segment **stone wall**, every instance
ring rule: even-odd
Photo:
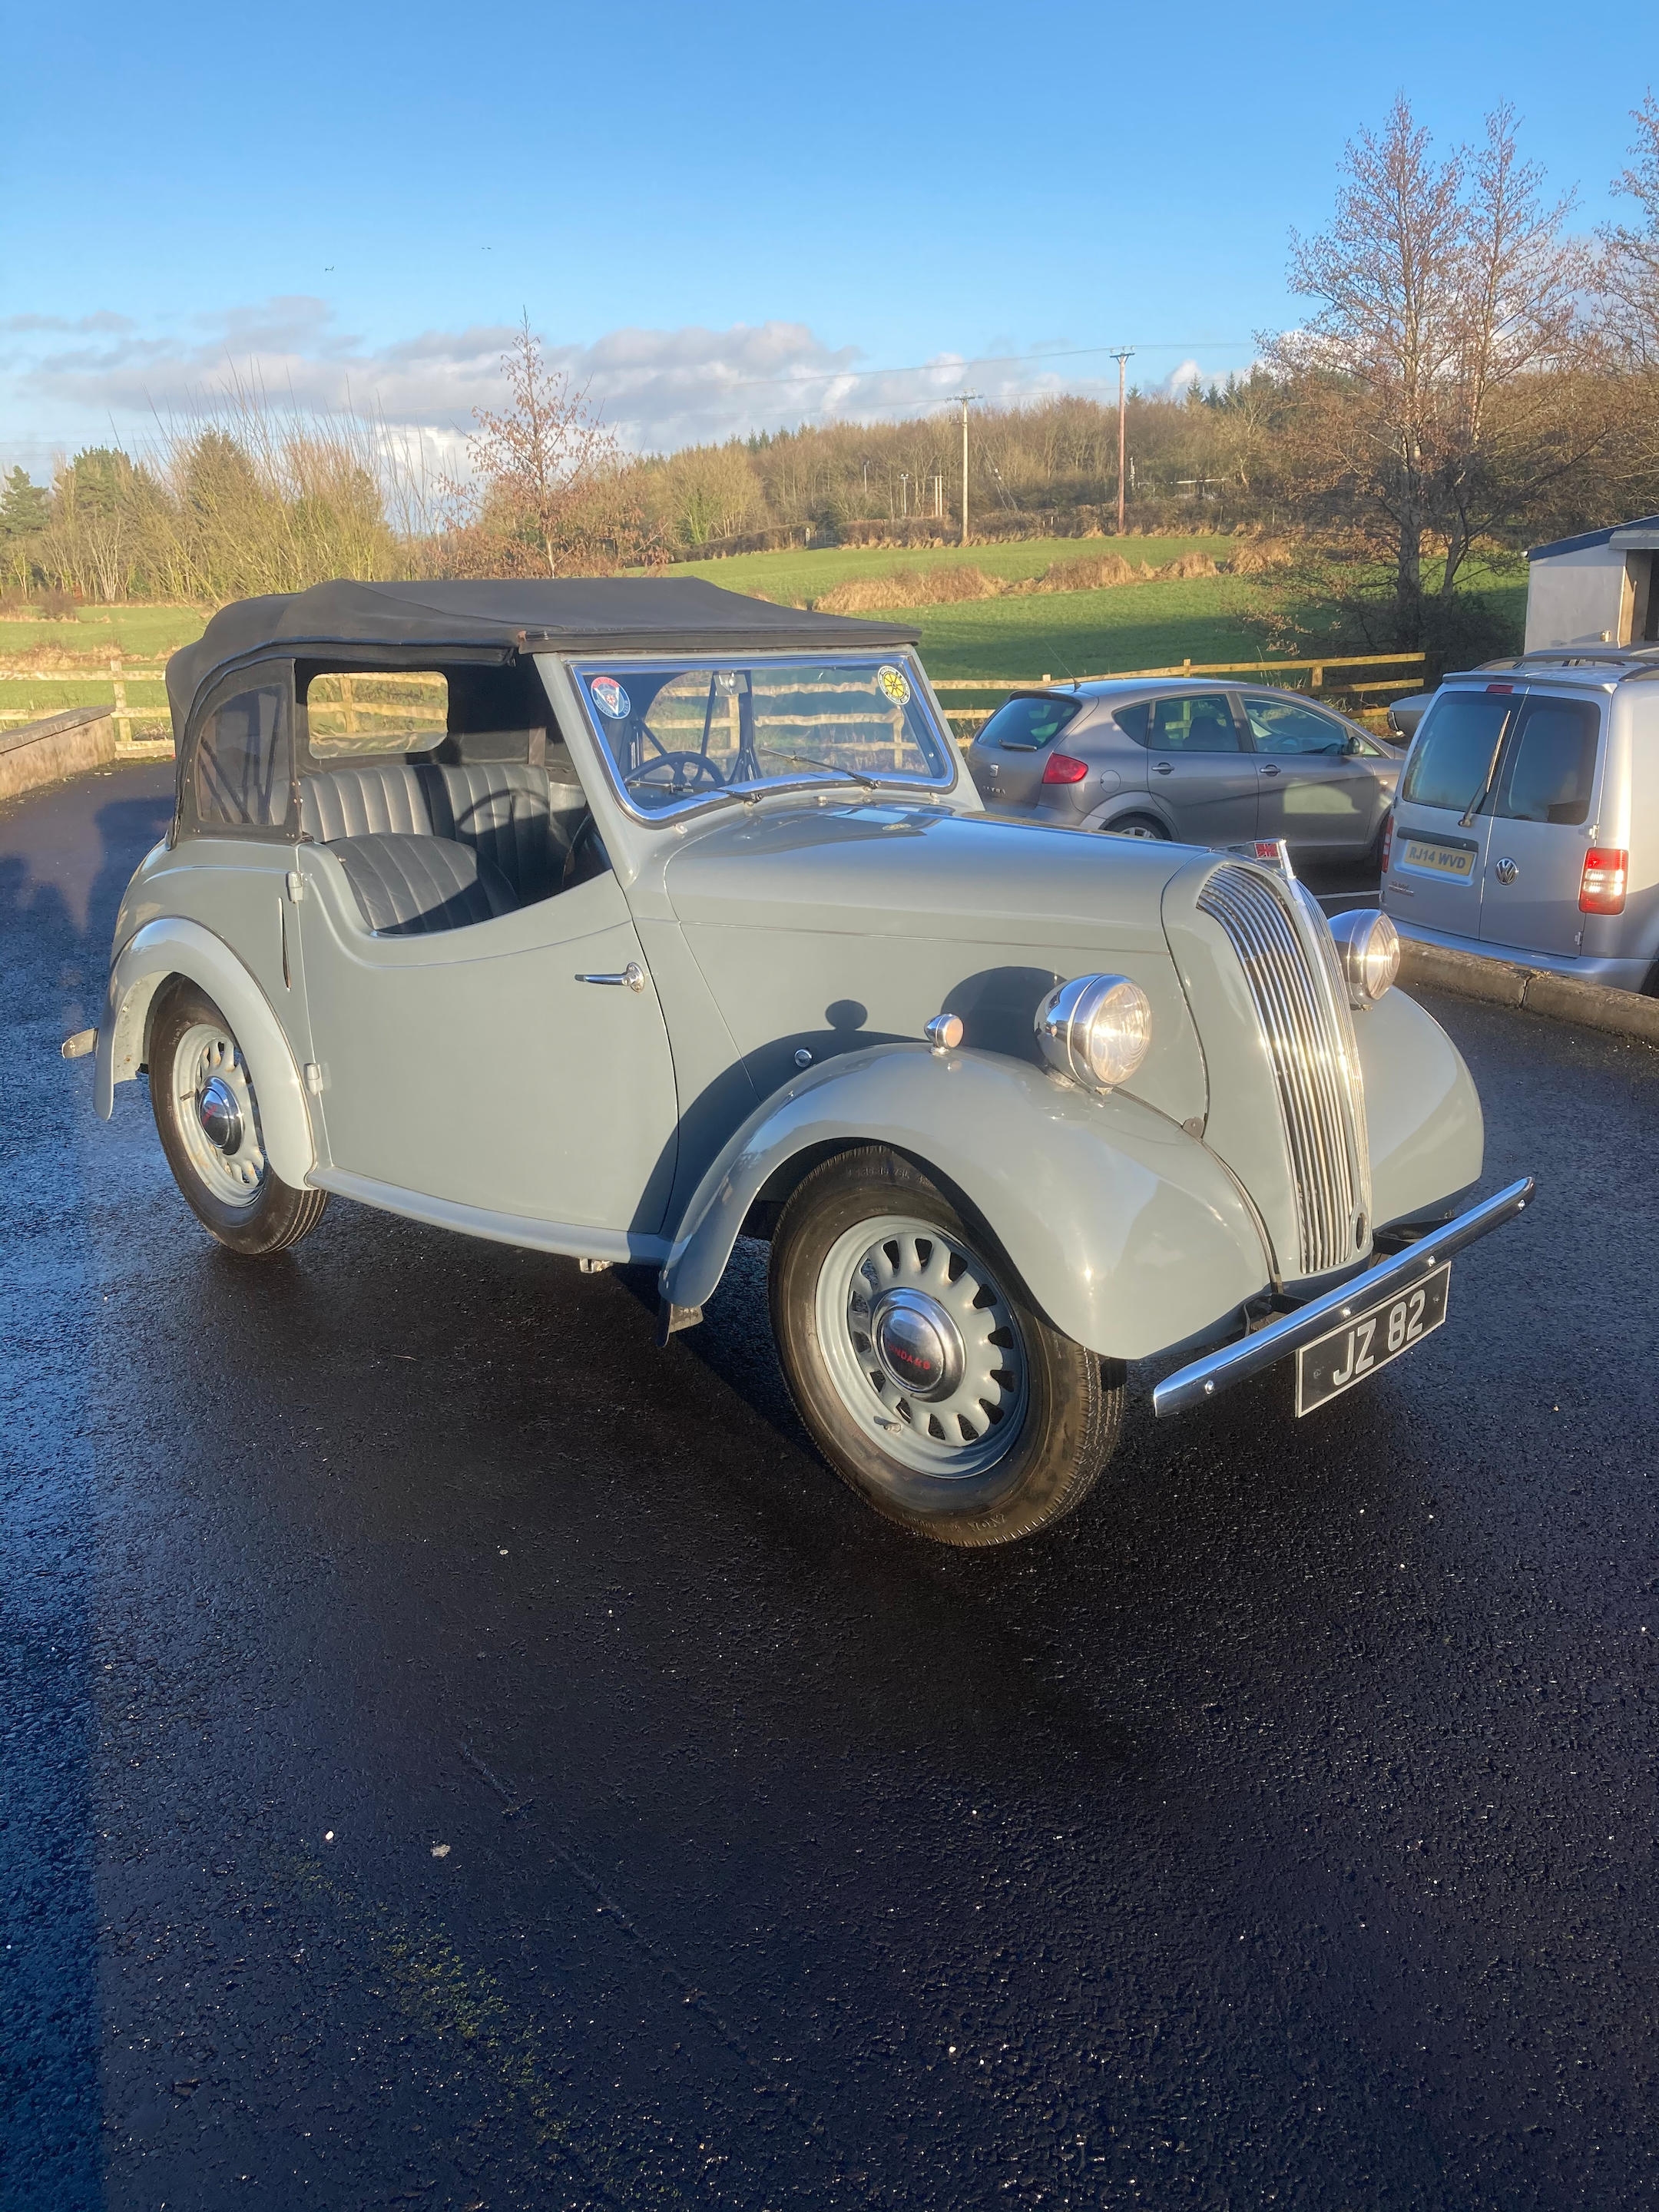
[[[0,735],[0,801],[113,762],[116,752],[116,734],[110,708],[97,706],[72,709]]]

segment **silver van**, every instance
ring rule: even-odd
[[[1659,647],[1536,651],[1447,678],[1419,726],[1401,782],[1382,882],[1382,904],[1403,934],[1429,943],[1502,957],[1632,992],[1659,993]]]

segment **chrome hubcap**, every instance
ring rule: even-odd
[[[198,1119],[204,1134],[221,1154],[234,1154],[240,1146],[243,1127],[240,1103],[234,1091],[222,1077],[215,1076],[206,1084],[198,1099]]]
[[[247,1072],[234,1038],[216,1024],[198,1024],[181,1039],[174,1061],[176,1094],[180,1109],[178,1124],[190,1162],[204,1188],[222,1204],[241,1209],[250,1207],[258,1200],[267,1172],[255,1098]]]
[[[1008,1455],[1022,1430],[1028,1395],[1027,1357],[1018,1322],[989,1267],[966,1243],[931,1224],[902,1216],[860,1222],[838,1239],[825,1259],[817,1293],[818,1337],[831,1379],[849,1415],[885,1455],[911,1471],[951,1480],[978,1475]]]

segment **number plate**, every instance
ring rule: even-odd
[[[1297,1415],[1304,1416],[1364,1381],[1417,1344],[1445,1320],[1449,1277],[1449,1262],[1442,1265],[1409,1290],[1358,1315],[1297,1353]]]
[[[1477,848],[1474,844],[1465,845],[1458,842],[1407,837],[1405,841],[1400,865],[1436,877],[1468,880],[1473,876]]]

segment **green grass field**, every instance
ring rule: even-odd
[[[1176,664],[1253,659],[1260,647],[1247,617],[1264,603],[1263,579],[1219,577],[1134,583],[1108,589],[895,609],[921,631],[923,660],[934,679],[1069,678]],[[756,554],[674,566],[670,575],[699,576],[733,592],[753,591],[783,603],[810,602],[852,577],[966,562],[1007,580],[1037,576],[1054,562],[1112,550],[1136,564],[1163,565],[1194,550],[1224,560],[1231,541],[1212,536],[1121,539],[1058,539],[941,549],[839,549]],[[109,699],[108,655],[118,650],[128,659],[155,659],[199,635],[204,615],[190,606],[83,608],[73,621],[0,620],[0,668],[41,652],[84,663],[58,678],[0,682],[0,728],[16,726],[18,719]],[[165,691],[160,679],[129,679],[129,706],[152,732],[166,726]],[[1492,596],[1511,603],[1517,638],[1524,611],[1525,576],[1492,586]]]
[[[1132,584],[1106,590],[896,609],[921,632],[923,660],[934,678],[1085,675],[1181,661],[1241,659],[1256,653],[1256,641],[1241,619],[1261,588],[1255,580],[1223,577]],[[1225,559],[1229,542],[1211,536],[1121,539],[1053,539],[940,550],[846,549],[757,554],[676,565],[672,574],[697,575],[732,591],[753,590],[784,602],[811,601],[846,580],[899,569],[967,564],[1007,580],[1038,576],[1053,563],[1110,550],[1155,568],[1195,550]]]

